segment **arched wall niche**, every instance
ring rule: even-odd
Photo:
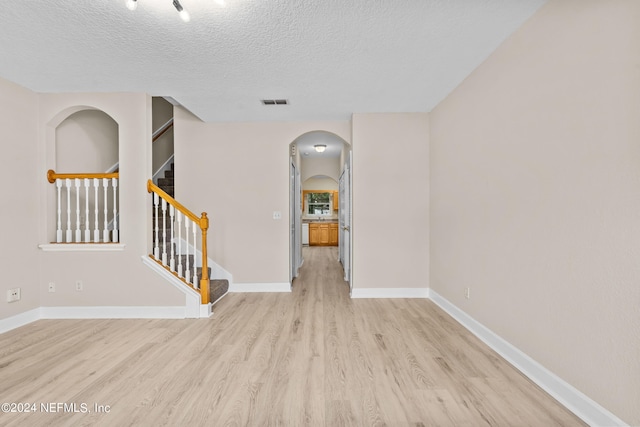
[[[112,172],[118,170],[119,164],[119,126],[116,120],[109,114],[101,109],[88,105],[74,105],[61,110],[50,119],[44,126],[44,134],[46,146],[46,169],[52,169],[58,173],[99,173]],[[47,190],[46,231],[47,241],[52,242],[56,240],[57,218],[57,190],[55,185],[47,184]],[[92,188],[88,201],[90,215],[86,215],[85,193],[80,192],[80,205],[85,209],[81,209],[80,225],[83,230],[87,223],[95,224],[94,214],[95,204]],[[67,193],[63,190],[60,195],[62,207],[67,205]],[[113,212],[113,197],[108,197],[107,208],[109,213]],[[104,223],[103,206],[101,204],[99,221]],[[113,223],[113,217],[108,217],[109,224]],[[118,205],[119,191],[115,200]],[[73,197],[71,202],[77,202]]]

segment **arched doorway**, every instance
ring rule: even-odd
[[[290,145],[290,276],[291,282],[298,275],[298,271],[304,261],[302,254],[302,245],[314,245],[314,223],[320,223],[323,230],[318,245],[335,245],[339,247],[339,255],[336,262],[340,261],[345,271],[345,280],[350,282],[350,258],[351,244],[343,245],[345,241],[350,243],[350,209],[351,205],[350,192],[341,191],[340,182],[346,182],[350,188],[350,180],[344,181],[344,173],[350,174],[349,162],[351,147],[345,140],[330,132],[324,131],[312,131],[299,136]],[[326,235],[323,228],[327,228]]]

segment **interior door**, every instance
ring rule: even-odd
[[[339,225],[340,229],[339,248],[339,257],[345,273],[344,280],[349,282],[350,290],[352,289],[351,270],[351,208],[352,204],[351,191],[351,170],[352,166],[351,155],[350,151],[342,174],[340,178],[339,187]]]

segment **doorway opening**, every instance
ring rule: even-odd
[[[344,279],[348,284],[349,293],[352,287],[351,270],[351,147],[345,140],[330,132],[324,131],[312,131],[304,134],[294,140],[289,146],[290,242],[290,280],[292,285],[304,263],[303,246],[307,254],[316,247],[336,246],[337,254],[335,261],[340,263],[344,272]]]

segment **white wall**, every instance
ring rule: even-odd
[[[353,288],[427,288],[429,284],[429,121],[427,113],[408,113],[404,114],[353,114],[353,221],[352,228],[353,250]]]
[[[2,202],[0,212],[0,222],[3,226],[3,243],[0,247],[0,268],[3,278],[0,288],[0,320],[39,307],[39,294],[37,269],[38,261],[38,254],[36,245],[38,233],[37,225],[38,195],[34,190],[38,185],[36,157],[37,141],[37,95],[33,92],[0,78],[0,118],[2,161],[0,175],[3,186]],[[6,291],[15,287],[21,287],[21,301],[6,303]],[[44,172],[41,179],[46,180]]]
[[[544,6],[431,113],[431,288],[628,423],[640,426],[640,270],[638,266],[640,243],[640,2],[629,0],[552,0]],[[464,299],[464,287],[471,287],[471,299]]]
[[[176,193],[180,202],[197,214],[206,211],[210,219],[210,226],[208,242],[211,258],[232,274],[236,283],[289,283],[289,187],[290,143],[304,133],[317,130],[329,130],[349,142],[350,122],[224,123],[204,123],[183,109],[175,108],[175,157]],[[273,220],[273,211],[281,212],[282,220]]]

